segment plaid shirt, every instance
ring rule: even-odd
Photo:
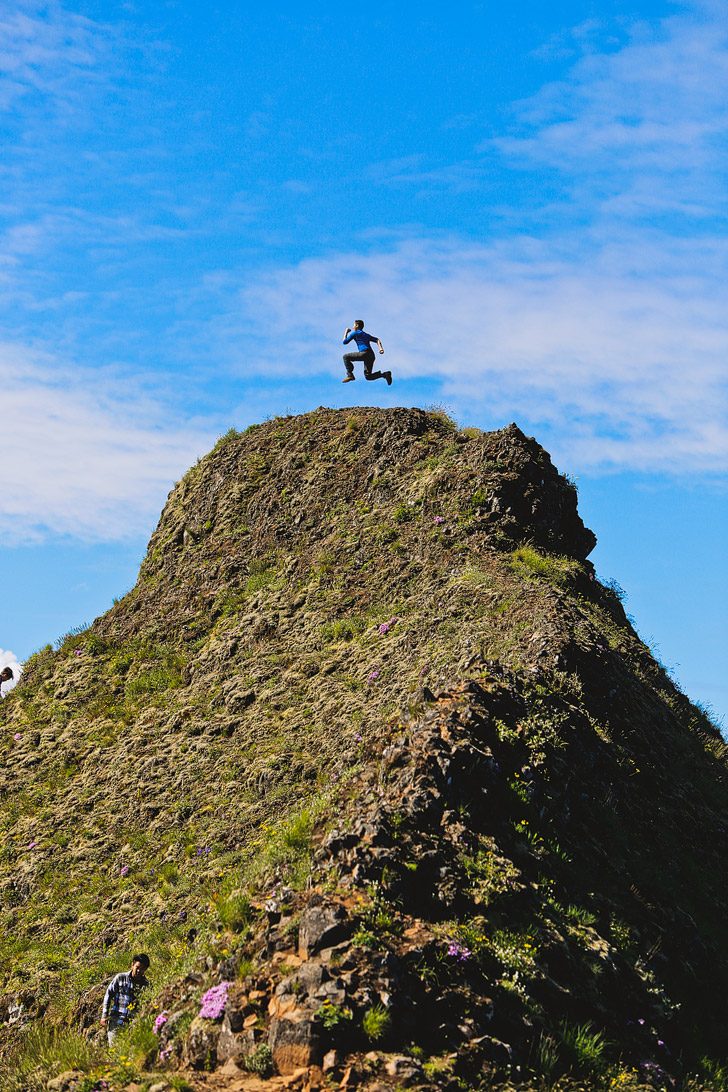
[[[124,972],[115,976],[107,988],[103,1003],[102,1015],[105,1019],[110,1016],[114,1026],[121,1026],[130,1020],[137,1005],[137,994],[150,984],[145,976],[138,979],[133,980],[130,972]]]

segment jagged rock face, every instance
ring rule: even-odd
[[[6,1045],[31,1019],[66,1020],[92,1030],[114,952],[123,968],[132,942],[179,971],[149,1003],[167,1014],[158,1038],[165,1066],[275,1068],[287,1081],[368,1080],[400,1085],[458,1078],[476,1084],[505,1069],[522,1079],[550,1050],[562,1071],[578,1064],[567,1030],[589,1021],[613,1042],[612,1056],[669,1067],[670,1056],[716,1052],[722,1032],[715,1000],[726,988],[725,761],[719,736],[673,684],[635,635],[613,590],[601,586],[586,558],[595,541],[578,516],[575,491],[541,448],[513,425],[495,434],[459,433],[442,416],[417,410],[357,410],[281,418],[223,441],[171,493],[134,589],[88,630],[38,654],[1,710],[0,785],[5,842],[0,865],[0,967],[4,976],[0,1013]],[[219,1021],[200,1017],[200,996],[213,983],[230,983]],[[245,890],[258,911],[238,911]]]
[[[442,519],[442,533],[454,546],[463,522],[471,552],[483,547],[506,549],[525,543],[581,561],[587,557],[597,541],[578,516],[575,489],[553,466],[547,452],[513,425],[500,432],[471,435],[455,432],[441,418],[417,409],[340,411],[320,410],[301,418],[277,419],[228,441],[188,474],[170,495],[148,549],[134,597],[109,613],[104,628],[124,626],[129,615],[134,625],[139,614],[152,614],[160,629],[197,622],[199,615],[219,613],[223,588],[240,588],[250,578],[251,562],[270,557],[279,567],[284,557],[293,573],[303,570],[317,552],[339,552],[344,540],[355,572],[372,559],[366,531],[385,521],[400,543],[421,556],[423,527],[430,533],[437,517]],[[274,632],[275,616],[259,616],[256,636]]]

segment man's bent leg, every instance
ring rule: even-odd
[[[371,363],[375,357],[371,350],[363,350],[363,351],[347,353],[342,356],[347,370],[347,377],[342,381],[345,382],[355,379],[354,372],[354,361],[364,361],[366,371],[367,366],[371,367]]]
[[[382,377],[383,373],[381,371],[373,372],[372,368],[375,361],[375,355],[373,350],[369,349],[365,350],[364,359],[364,375],[366,380],[375,380]]]

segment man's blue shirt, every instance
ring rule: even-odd
[[[362,330],[354,330],[344,339],[343,344],[346,344],[353,339],[355,340],[359,350],[362,351],[371,348],[371,343],[380,340],[375,336],[369,334]]]

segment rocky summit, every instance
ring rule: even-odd
[[[686,1089],[728,1089],[728,1052],[723,1003],[728,991],[728,786],[725,743],[706,715],[687,700],[638,637],[623,610],[621,588],[600,583],[588,558],[596,540],[578,516],[576,487],[515,424],[497,432],[460,431],[442,410],[321,409],[227,434],[171,491],[133,589],[98,620],[34,654],[17,689],[0,704],[0,1067],[2,1086],[14,1092],[340,1089]],[[150,984],[128,1029],[109,1050],[99,1020],[105,986],[141,949],[151,956]]]

